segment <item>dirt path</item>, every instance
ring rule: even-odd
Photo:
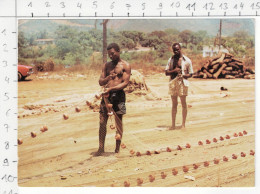
[[[115,146],[114,131],[108,129],[106,140],[105,155],[98,157],[93,157],[93,153],[97,150],[98,142],[98,133],[99,113],[88,109],[85,103],[86,99],[92,98],[99,87],[96,79],[79,80],[36,80],[24,82],[19,82],[19,124],[18,137],[23,139],[23,144],[18,146],[19,162],[18,170],[20,186],[38,187],[67,186],[124,186],[124,181],[129,181],[131,186],[137,186],[136,179],[143,178],[144,182],[142,186],[149,187],[253,187],[255,180],[255,157],[249,154],[251,149],[255,151],[255,80],[236,79],[232,80],[204,80],[192,79],[187,100],[189,106],[188,111],[187,126],[185,130],[167,130],[171,122],[171,100],[168,94],[167,78],[161,74],[146,77],[147,84],[161,100],[146,100],[145,96],[139,97],[127,94],[127,113],[124,118],[124,134],[123,141],[127,148],[121,150],[120,154],[113,154]],[[144,155],[140,157],[130,155],[130,149],[144,153],[148,150],[160,150],[161,154]],[[179,101],[177,117],[177,125],[181,125],[181,106]],[[44,133],[39,132],[40,128],[44,123],[50,129]],[[242,132],[246,129],[247,135],[233,137],[234,133]],[[37,131],[37,138],[30,138],[30,131]],[[182,165],[187,165],[190,170],[186,173],[182,172]],[[62,117],[63,113],[69,113],[69,119],[65,121]],[[175,176],[171,174],[174,167],[180,172]],[[220,91],[221,85],[229,89],[226,93]],[[220,162],[217,166],[213,162],[213,158],[219,158]],[[148,178],[150,174],[155,176],[154,182],[150,182]],[[79,106],[82,111],[78,113],[75,112],[75,106]],[[165,172],[168,176],[164,179],[161,178],[161,172]],[[191,167],[195,163],[201,165],[195,170]],[[166,147],[170,147],[173,152],[165,152]],[[209,161],[209,167],[204,167],[204,161]],[[183,150],[176,150],[178,145],[183,146]],[[247,157],[241,157],[240,152],[245,152]],[[238,159],[232,159],[232,154],[238,155]],[[222,160],[223,156],[229,157],[227,162]],[[187,179],[187,175],[196,179],[194,181]],[[217,138],[219,142],[213,143],[212,138]],[[185,148],[186,143],[190,143],[191,148]],[[203,146],[198,145],[199,140],[203,141]],[[206,144],[206,139],[210,140],[212,144]],[[226,139],[225,135],[230,135],[231,139]],[[225,137],[223,141],[219,140],[221,136]]]

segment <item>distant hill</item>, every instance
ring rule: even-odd
[[[201,30],[207,31],[209,35],[214,36],[218,33],[219,27],[219,19],[140,19],[136,19],[120,20],[110,19],[108,23],[108,29],[111,29],[115,31],[129,30],[133,30],[145,32],[151,32],[157,30],[164,30],[168,28],[172,28],[176,29],[180,31],[186,30],[190,30],[195,32]],[[54,36],[55,31],[59,25],[66,25],[79,30],[84,31],[94,28],[95,24],[95,20],[88,19],[74,20],[50,20],[52,19],[44,20],[33,19],[31,20],[19,20],[18,27],[19,25],[19,31],[22,31],[26,33],[32,33],[44,31],[48,32],[50,36]],[[254,19],[222,19],[222,35],[227,36],[232,35],[234,32],[243,30],[248,31],[249,35],[254,35],[255,29]],[[96,25],[97,29],[102,29],[102,20],[97,20]]]

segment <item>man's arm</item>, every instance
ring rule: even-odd
[[[183,75],[183,78],[187,79],[191,77],[192,77],[193,73],[192,63],[190,59],[189,60],[188,62],[189,64],[188,72],[189,70],[188,74]]]
[[[165,74],[166,76],[170,76],[174,73],[178,73],[181,72],[181,68],[180,68],[176,66],[173,70],[169,70],[170,61],[172,60],[169,60],[167,66],[165,70]]]
[[[116,91],[124,89],[128,84],[130,79],[131,72],[131,68],[130,64],[126,63],[125,63],[124,67],[125,71],[123,74],[123,82],[121,82],[121,83],[117,85],[106,89],[105,92],[106,93],[108,93],[110,91]]]
[[[109,74],[109,76],[106,76],[106,65],[108,64],[105,63],[102,69],[102,71],[99,81],[99,85],[102,86],[106,85],[112,78]]]

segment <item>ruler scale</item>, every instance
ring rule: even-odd
[[[78,19],[88,19],[105,18],[116,19],[120,18],[125,19],[130,18],[134,19],[167,18],[175,19],[180,18],[225,18],[227,17],[244,18],[248,17],[255,18],[260,15],[260,0],[218,0],[214,1],[210,0],[157,0],[153,1],[147,0],[0,0],[0,73],[1,77],[0,82],[1,86],[0,101],[1,116],[0,129],[0,194],[15,194],[19,193],[17,182],[17,166],[18,162],[17,149],[17,131],[18,127],[17,114],[17,103],[18,99],[17,88],[17,69],[18,51],[17,38],[18,34],[17,21],[22,18],[27,19],[48,19],[52,18],[57,19],[71,18]]]

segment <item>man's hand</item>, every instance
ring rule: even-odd
[[[102,93],[103,96],[108,97],[109,93],[111,90],[110,88],[105,88],[103,92]]]

